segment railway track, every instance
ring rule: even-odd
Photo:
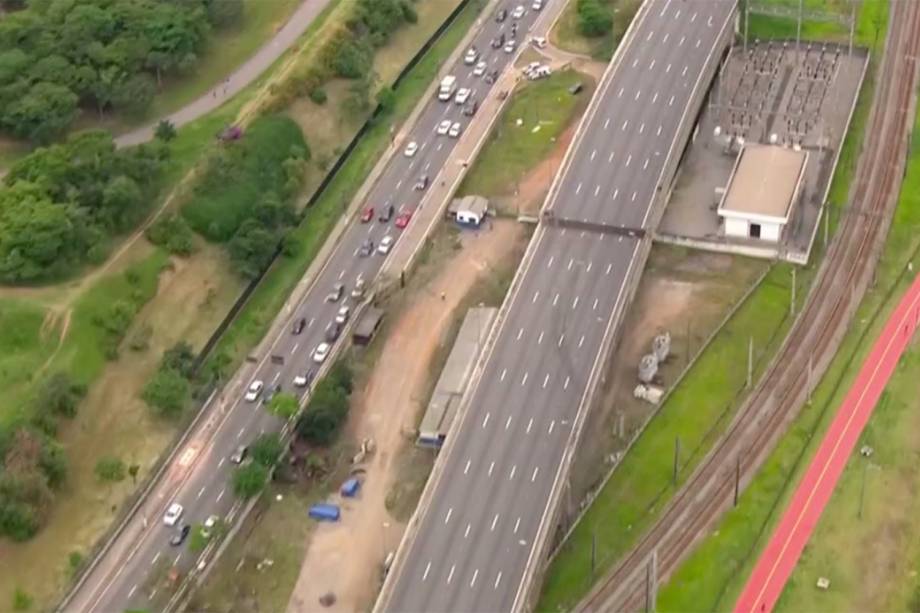
[[[891,2],[889,35],[876,89],[865,146],[859,161],[850,214],[845,215],[816,279],[814,287],[781,349],[722,437],[672,499],[655,525],[575,609],[579,611],[635,611],[648,607],[649,566],[653,555],[657,557],[656,576],[660,581],[670,575],[734,500],[736,481],[742,486],[749,482],[807,398],[835,354],[872,277],[887,231],[902,178],[912,117],[912,102],[917,80],[916,57],[920,50],[920,2]]]

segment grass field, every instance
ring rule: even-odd
[[[439,67],[462,38],[477,16],[483,4],[474,0],[469,5],[396,90],[396,105],[388,120],[379,122],[367,133],[316,203],[306,212],[304,221],[292,232],[299,247],[295,257],[279,258],[254,293],[245,307],[221,339],[213,354],[230,356],[233,364],[239,363],[245,353],[263,337],[275,316],[349,203],[380,156],[389,145],[390,125],[398,126],[409,114],[436,74]]]
[[[896,372],[858,447],[865,443],[877,449],[870,462],[881,469],[868,471],[864,457],[853,455],[816,530],[778,605],[777,610],[900,610],[916,608],[915,593],[918,582],[911,573],[920,555],[916,547],[920,524],[911,509],[915,508],[917,490],[915,459],[920,447],[916,435],[916,370],[920,370],[915,347]],[[878,270],[876,289],[867,294],[831,367],[815,391],[813,404],[806,407],[743,495],[739,507],[730,512],[718,528],[718,536],[707,538],[663,591],[659,600],[664,610],[679,610],[691,602],[705,602],[713,608],[728,608],[737,597],[763,545],[791,496],[795,483],[811,457],[889,311],[912,278],[904,273],[907,262],[916,259],[920,245],[920,152],[914,147],[894,220]],[[822,593],[813,587],[818,576],[829,576],[833,582],[831,590]],[[864,522],[858,519],[859,496],[865,478],[866,486]]]
[[[602,3],[607,5],[613,17],[613,30],[608,34],[603,36],[590,38],[582,35],[578,27],[577,0],[570,0],[566,5],[555,27],[550,35],[552,42],[560,48],[570,52],[590,56],[596,59],[606,61],[612,57],[617,46],[641,4],[641,0],[602,0]]]
[[[503,112],[483,150],[464,179],[459,189],[460,195],[475,194],[497,197],[517,192],[520,180],[554,149],[557,138],[571,123],[578,109],[586,106],[592,92],[587,86],[579,95],[572,95],[567,89],[576,83],[590,81],[588,77],[571,69],[552,74],[549,78],[534,82],[516,91],[513,98]]]
[[[592,534],[596,534],[597,562],[594,578],[601,576],[655,520],[674,490],[669,484],[676,437],[680,437],[682,450],[696,449],[697,454],[681,470],[678,480],[686,477],[711,446],[739,403],[735,395],[744,376],[737,371],[746,364],[746,353],[737,353],[722,363],[717,359],[724,336],[720,333],[637,442],[567,542],[547,573],[540,610],[554,610],[573,605],[591,586],[590,554]],[[733,346],[738,351],[739,339],[764,326],[773,331],[769,345],[755,339],[755,347],[767,348],[761,356],[761,366],[768,361],[788,329],[789,266],[779,266],[773,270],[742,311],[750,309],[747,327],[737,329]],[[725,578],[719,571],[732,568],[729,556],[707,560],[686,570],[682,567],[659,599],[660,610],[712,610],[718,597],[714,587]],[[837,212],[844,206],[860,148],[872,93],[871,72],[863,91],[832,182],[829,201]],[[867,44],[866,37],[874,35],[873,22],[887,11],[887,5],[871,0],[861,11],[857,28],[860,44]],[[811,266],[798,270],[797,287],[798,304],[807,292],[823,253],[822,245],[816,243]],[[684,409],[672,411],[670,407],[681,398],[680,389],[686,385],[696,392]],[[700,407],[697,398],[707,398],[706,406]],[[663,424],[657,424],[667,414],[673,416]],[[776,476],[783,476],[784,467],[777,467]],[[740,518],[738,526],[746,526],[749,521]],[[723,533],[712,539],[724,543]],[[657,444],[645,443],[653,435]],[[785,299],[776,290],[784,287]],[[832,229],[838,220],[832,215]],[[725,410],[730,401],[733,409]]]

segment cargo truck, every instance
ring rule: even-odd
[[[457,81],[455,76],[451,75],[446,75],[441,81],[438,95],[438,99],[442,101],[449,101],[453,97]]]

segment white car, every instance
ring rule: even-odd
[[[323,363],[327,357],[329,353],[331,346],[325,342],[321,342],[316,348],[313,354],[312,358],[315,363]]]
[[[464,57],[464,63],[467,65],[471,65],[475,64],[479,56],[478,51],[474,48],[470,48],[466,53]]]
[[[484,61],[479,61],[476,65],[473,71],[473,75],[478,77],[483,75],[487,68],[487,63]]]
[[[293,380],[293,384],[295,387],[302,388],[307,386],[307,379],[306,375],[296,375]]]
[[[164,524],[168,526],[175,526],[182,515],[184,510],[181,504],[176,503],[172,503],[168,508],[164,515],[163,520]]]
[[[380,242],[377,249],[378,253],[384,255],[388,254],[392,246],[394,241],[392,236],[386,235]]]
[[[516,40],[512,39],[508,41],[507,42],[504,47],[504,52],[509,54],[514,52],[516,45]]]
[[[545,37],[534,37],[530,40],[534,46],[541,49],[547,47],[547,41]]]
[[[407,145],[404,151],[404,155],[407,157],[413,157],[417,152],[419,148],[418,143],[414,141],[410,141]]]
[[[245,395],[245,400],[249,402],[253,402],[257,400],[262,391],[264,384],[261,380],[254,380],[250,385]]]
[[[335,319],[336,323],[342,324],[346,323],[349,317],[350,313],[350,308],[347,306],[342,306],[338,311]]]
[[[469,88],[460,88],[455,97],[455,103],[459,105],[464,105],[469,98],[472,92]]]
[[[446,135],[450,129],[451,125],[451,120],[444,120],[439,123],[436,131],[438,135]]]
[[[523,17],[525,13],[525,8],[523,5],[519,5],[511,12],[511,17],[514,19],[519,19]]]
[[[533,11],[540,11],[542,8],[542,0],[534,0],[531,7]]]
[[[452,123],[452,125],[448,134],[450,138],[458,138],[462,130],[461,124],[458,122]]]
[[[210,515],[205,521],[201,530],[201,534],[203,538],[208,539],[213,535],[213,531],[219,520],[219,517],[216,515]]]

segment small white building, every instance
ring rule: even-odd
[[[453,200],[448,209],[448,215],[453,218],[459,223],[463,225],[478,227],[486,217],[488,210],[488,200],[480,196],[472,195]]]
[[[744,147],[739,154],[724,194],[718,206],[717,212],[724,222],[724,232],[727,237],[779,242],[790,219],[799,194],[808,156],[807,152],[773,145],[752,144]]]

